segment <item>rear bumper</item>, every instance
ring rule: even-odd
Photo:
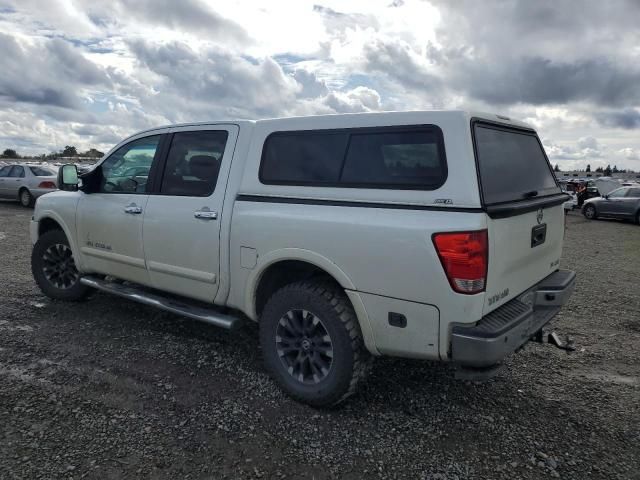
[[[494,365],[518,349],[555,316],[571,295],[575,286],[575,271],[559,270],[550,275],[523,294],[485,316],[474,327],[456,326],[452,330],[451,347],[451,357],[453,361],[464,366],[480,368]]]

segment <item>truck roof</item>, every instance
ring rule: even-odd
[[[419,110],[415,111],[393,111],[358,113],[343,113],[316,115],[297,116],[268,118],[255,120],[243,119],[225,119],[183,123],[165,125],[143,130],[135,133],[135,135],[160,129],[167,128],[198,126],[221,124],[251,125],[265,123],[277,123],[281,122],[286,123],[294,120],[318,118],[318,119],[343,118],[347,117],[354,118],[367,118],[394,119],[396,122],[404,116],[409,116],[414,117],[421,114],[432,116],[430,117],[441,115],[446,116],[459,115],[470,120],[476,118],[505,124],[513,126],[534,129],[532,125],[511,118],[507,116],[483,112],[460,110]]]

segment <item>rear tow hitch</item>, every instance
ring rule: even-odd
[[[576,349],[574,341],[571,337],[567,336],[565,342],[562,341],[559,336],[556,332],[550,332],[547,337],[547,343],[555,346],[560,349],[568,352],[575,351]],[[542,329],[532,336],[531,340],[541,344],[544,343],[544,333]]]

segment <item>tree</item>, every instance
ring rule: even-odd
[[[595,171],[595,172],[599,173],[603,173],[604,171],[603,167],[599,166],[601,167],[597,167]]]
[[[587,164],[586,168],[586,172],[591,172],[591,165],[589,164]]]
[[[615,164],[612,170],[612,173],[619,173],[619,171],[616,165]]]
[[[5,149],[3,153],[2,152],[2,157],[7,158],[19,158],[19,156],[15,150],[13,149]]]
[[[64,150],[63,150],[61,155],[64,157],[73,157],[78,155],[77,151],[75,146],[65,146]]]
[[[610,165],[607,165],[606,170],[605,168],[604,172],[606,176],[611,176],[612,170]]]
[[[82,156],[85,156],[95,158],[99,158],[105,155],[104,154],[104,153],[94,148],[92,148],[82,154]]]
[[[554,169],[555,172],[559,172],[561,171],[558,164],[556,162]]]

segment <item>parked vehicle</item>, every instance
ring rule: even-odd
[[[566,191],[563,189],[562,191],[571,197],[563,204],[565,211],[571,211],[576,208],[578,208],[578,201],[576,193],[574,191],[570,192]]]
[[[585,217],[589,219],[596,219],[600,217],[617,218],[632,220],[640,225],[640,185],[636,187],[621,187],[603,196],[587,200],[584,205],[582,210]]]
[[[468,372],[484,373],[538,334],[567,300],[575,284],[575,272],[559,269],[564,230],[563,204],[568,197],[561,192],[538,137],[531,127],[504,117],[456,112],[397,112],[178,125],[141,132],[123,141],[108,153],[96,168],[84,175],[79,189],[75,165],[62,166],[59,177],[62,190],[39,200],[31,223],[33,276],[44,293],[54,299],[79,300],[95,288],[231,330],[246,318],[258,322],[265,366],[279,385],[294,398],[317,406],[334,405],[351,395],[368,370],[372,356],[388,355],[452,362]],[[144,165],[149,168],[148,176],[127,170]]]
[[[37,198],[45,194],[56,190],[57,186],[57,174],[52,168],[45,166],[14,163],[0,167],[0,198],[10,199],[14,199],[20,202],[23,206],[28,207],[32,206]]]

